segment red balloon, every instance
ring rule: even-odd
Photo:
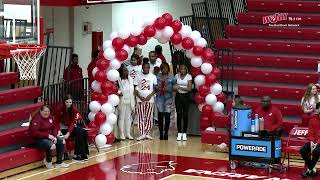
[[[155,21],[154,24],[155,28],[159,30],[161,30],[165,28],[166,24],[166,19],[162,17],[158,17]]]
[[[128,52],[126,50],[122,49],[118,50],[116,52],[116,58],[121,61],[125,61],[128,57]]]
[[[216,67],[214,68],[212,73],[215,75],[217,80],[220,79],[221,75],[221,71]]]
[[[178,20],[173,20],[171,24],[171,26],[173,29],[175,33],[177,33],[181,30],[182,26],[182,23]]]
[[[226,96],[223,92],[218,95],[217,96],[217,100],[221,102],[225,102],[226,98]]]
[[[201,131],[203,131],[207,129],[207,128],[212,126],[212,122],[211,122],[209,117],[207,116],[201,115],[200,120],[200,125]]]
[[[193,54],[196,56],[201,56],[203,53],[203,47],[198,46],[194,46],[193,49]]]
[[[93,101],[97,101],[99,96],[99,93],[95,92],[92,92],[91,95],[91,100]]]
[[[206,97],[208,94],[210,90],[210,87],[205,84],[203,86],[202,84],[199,88],[199,93],[202,97]]]
[[[202,109],[202,113],[204,116],[208,116],[209,117],[213,111],[212,106],[211,106],[207,104],[203,106]]]
[[[102,71],[107,69],[109,67],[110,63],[110,61],[105,59],[104,57],[103,59],[99,59],[96,64],[96,65],[100,71],[101,69]]]
[[[110,134],[106,136],[107,140],[107,144],[113,144],[113,143],[115,139],[114,133],[112,131]]]
[[[182,41],[182,35],[180,33],[177,33],[173,34],[170,38],[171,42],[175,45],[180,44]]]
[[[95,116],[95,124],[100,127],[106,120],[106,115],[102,112],[97,112]]]
[[[99,93],[98,100],[100,104],[102,104],[106,103],[108,99],[109,98],[105,95],[101,93],[100,95]]]
[[[214,53],[212,49],[208,48],[204,48],[202,55],[202,59],[205,61],[209,62],[214,63]]]
[[[140,42],[139,41],[138,37],[131,35],[125,40],[125,42],[129,47],[133,47],[138,46],[136,45]]]
[[[111,90],[111,94],[118,94],[118,88],[114,83]]]
[[[182,42],[182,47],[185,49],[189,49],[193,48],[194,44],[194,42],[192,38],[188,37],[187,37],[183,39]]]
[[[101,83],[101,89],[102,93],[106,95],[110,95],[113,87],[113,84],[109,81],[104,81],[106,82]]]
[[[97,82],[102,82],[106,81],[106,77],[107,79],[106,74],[104,71],[99,70],[99,71],[96,72],[95,76],[95,80],[99,81]]]
[[[154,26],[147,26],[144,28],[144,32],[143,32],[146,37],[153,37],[156,33],[156,28],[155,30]]]
[[[203,97],[198,93],[196,93],[196,95],[194,97],[195,101],[197,104],[201,104],[205,102],[205,98]]]
[[[125,42],[122,38],[118,37],[117,37],[112,40],[112,44],[115,50],[116,48],[116,50],[119,49],[120,49],[124,46]]]
[[[104,54],[103,56],[104,51],[100,51],[98,55],[98,59],[104,59]]]
[[[96,123],[95,125],[94,121],[91,121],[88,125],[89,128],[93,128],[93,129],[97,128]]]
[[[191,75],[194,77],[196,77],[196,76],[201,74],[202,73],[200,68],[196,68],[192,67],[191,71]]]
[[[139,45],[145,45],[146,44],[148,39],[142,34],[138,36]]]
[[[173,18],[171,14],[167,13],[163,14],[162,17],[166,20],[166,24],[167,26],[171,25]]]
[[[205,77],[205,82],[207,85],[211,85],[215,83],[216,81],[217,80],[215,75],[213,74],[207,74]]]

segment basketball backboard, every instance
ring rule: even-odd
[[[39,0],[0,0],[0,42],[10,43],[29,44],[39,44],[39,28],[38,24],[40,24],[39,7]]]

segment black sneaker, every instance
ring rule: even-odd
[[[73,157],[73,160],[77,162],[79,162],[83,161],[83,158],[79,155],[75,155],[77,156]]]
[[[88,161],[88,156],[86,155],[82,155],[81,158],[82,160],[87,161]]]
[[[311,178],[315,177],[319,174],[318,173],[317,171],[311,171],[310,175],[308,176]]]
[[[68,154],[69,153],[64,153],[64,159],[62,160],[70,160],[70,158]]]
[[[301,174],[301,177],[304,178],[308,178],[311,174],[309,170],[306,170],[305,172]]]

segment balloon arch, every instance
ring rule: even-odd
[[[92,90],[91,97],[92,100],[89,105],[90,111],[88,117],[90,121],[89,127],[99,129],[99,133],[95,138],[96,146],[101,147],[106,145],[109,137],[113,137],[113,126],[117,121],[117,117],[114,113],[115,107],[119,104],[118,89],[115,83],[120,77],[117,70],[126,59],[131,52],[132,48],[138,45],[145,45],[151,37],[157,39],[159,43],[164,44],[170,40],[178,50],[186,50],[186,55],[191,59],[192,73],[196,87],[198,88],[198,92],[195,96],[195,101],[199,104],[199,108],[202,113],[200,119],[206,121],[212,118],[217,113],[221,113],[224,108],[224,104],[225,96],[222,92],[222,88],[218,81],[220,77],[220,70],[215,66],[214,55],[213,49],[206,48],[207,42],[198,31],[192,31],[191,27],[187,25],[183,25],[179,20],[173,20],[172,14],[166,13],[154,20],[150,19],[145,20],[142,27],[130,31],[124,28],[117,32],[112,32],[110,35],[111,40],[108,40],[103,43],[103,51],[99,55],[99,59],[92,73],[95,78],[91,85]]]

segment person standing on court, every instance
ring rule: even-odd
[[[153,139],[150,135],[150,131],[152,127],[152,123],[154,108],[154,96],[156,92],[157,80],[156,76],[154,74],[150,73],[150,64],[145,62],[144,62],[142,66],[142,70],[143,72],[138,75],[134,83],[135,87],[135,95],[137,98],[137,111],[136,113],[138,121],[138,126],[140,133],[140,137],[137,138],[138,141],[145,139]]]
[[[64,152],[64,148],[65,140],[61,137],[57,136],[58,134],[59,129],[57,125],[56,126],[57,123],[51,113],[49,106],[45,105],[44,105],[40,108],[39,112],[35,112],[30,123],[29,130],[31,136],[34,140],[35,141],[31,146],[41,150],[45,152],[46,153],[46,157],[44,161],[45,166],[49,169],[53,169],[54,167],[52,163],[52,156],[51,152],[52,150],[56,150],[57,158],[56,164],[56,168],[67,168],[69,165],[62,162],[62,157]]]
[[[129,73],[129,75],[134,81],[135,79],[136,78],[138,74],[142,72],[142,66],[140,65],[138,65],[138,61],[139,57],[138,55],[133,54],[130,59],[130,65],[127,66],[127,69]]]
[[[180,64],[178,68],[179,69],[178,74],[175,75],[176,83],[177,81],[175,88],[173,88],[177,91],[175,100],[177,115],[177,126],[178,132],[177,141],[181,140],[186,141],[187,139],[188,119],[189,105],[190,93],[192,89],[192,76],[188,73],[186,65],[182,64]]]
[[[151,51],[149,52],[149,56],[150,72],[153,73],[155,75],[157,75],[160,71],[160,66],[162,62],[161,61],[159,58],[158,59],[155,51]]]
[[[162,62],[166,62],[166,59],[162,53],[162,46],[160,45],[156,45],[155,47],[155,51],[158,59],[159,58]]]
[[[89,87],[91,87],[91,84],[95,79],[92,73],[93,70],[96,66],[96,64],[98,60],[99,52],[101,51],[97,50],[93,52],[92,55],[92,59],[87,68],[88,73]]]

